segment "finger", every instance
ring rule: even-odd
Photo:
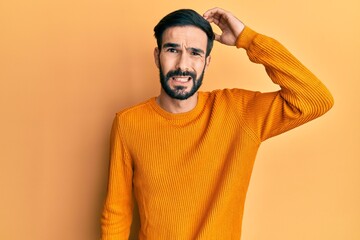
[[[219,25],[219,19],[211,17],[208,17],[210,18],[206,19],[209,23],[213,23],[217,25]]]
[[[221,35],[214,33],[215,38],[213,39],[219,42],[221,42],[220,39],[221,39]]]
[[[226,11],[220,8],[216,7],[217,8],[213,8],[206,11],[203,15],[204,18],[206,19],[210,17],[212,17],[216,15],[220,16],[221,15],[225,14],[226,12]]]
[[[207,19],[206,20],[214,22],[215,21],[219,22],[223,17],[225,15],[215,13],[214,14],[210,14],[203,18]]]
[[[228,15],[229,13],[221,9],[217,8],[216,8],[212,10],[208,10],[206,14],[204,16],[205,19],[211,23],[213,23],[215,24],[222,29],[226,26],[229,20],[229,16]]]

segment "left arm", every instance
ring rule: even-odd
[[[263,64],[268,75],[274,83],[280,86],[281,90],[275,92],[263,93],[257,92],[249,101],[244,114],[245,119],[259,137],[261,141],[284,132],[301,125],[326,113],[333,105],[333,98],[331,94],[322,82],[298,60],[282,45],[274,39],[258,33],[247,27],[244,30],[238,38],[236,44],[238,48],[244,48],[247,52],[249,58],[253,63]]]
[[[244,25],[244,24],[229,12],[219,8],[215,8],[208,11],[204,14],[204,18],[211,22],[215,23],[222,31],[221,35],[216,34],[216,40],[223,44],[240,48],[244,48],[252,62],[264,65],[267,73],[274,83],[280,85],[281,89],[280,91],[269,93],[256,93],[250,101],[246,109],[245,119],[249,124],[261,141],[286,131],[311,120],[323,114],[331,108],[333,104],[333,100],[332,96],[325,86],[283,46],[277,41],[273,39],[257,33]]]

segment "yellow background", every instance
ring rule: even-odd
[[[359,92],[360,68],[360,3],[356,0],[321,0],[309,1],[291,0],[255,1],[251,0],[205,1],[184,0],[180,1],[47,1],[1,0],[0,5],[0,207],[0,239],[17,240],[23,239],[40,240],[87,240],[98,239],[100,234],[99,221],[106,190],[110,126],[115,112],[158,94],[160,87],[152,53],[155,46],[153,27],[162,16],[178,8],[192,8],[201,13],[215,6],[228,9],[254,30],[276,38],[286,46],[328,86],[335,98],[335,107],[323,117],[264,143],[258,155],[247,198],[243,228],[243,240],[360,240],[360,96]],[[244,51],[216,44],[202,90],[230,87],[237,87],[265,91],[277,89],[268,79],[262,66],[250,63]]]

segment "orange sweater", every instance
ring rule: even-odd
[[[128,239],[132,220],[132,193],[133,189],[138,204],[141,222],[139,239],[158,240],[175,240],[212,239],[239,240],[246,194],[256,154],[261,142],[268,138],[282,133],[320,116],[330,109],[333,104],[332,96],[321,82],[280,44],[275,40],[257,33],[246,27],[237,40],[237,47],[245,48],[251,61],[263,64],[273,82],[281,86],[280,92],[263,93],[237,89],[218,90],[211,92],[199,92],[197,106],[190,112],[179,114],[173,114],[165,111],[157,105],[154,98],[118,113],[113,124],[111,143],[111,156],[108,191],[102,218],[102,240],[118,240]]]

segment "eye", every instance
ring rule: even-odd
[[[194,56],[201,56],[201,54],[199,52],[193,51],[190,53]]]
[[[179,51],[177,49],[173,48],[169,48],[165,50],[167,51],[166,52],[176,53]]]
[[[191,56],[198,57],[203,57],[204,53],[203,51],[195,49],[192,49],[190,52]]]

